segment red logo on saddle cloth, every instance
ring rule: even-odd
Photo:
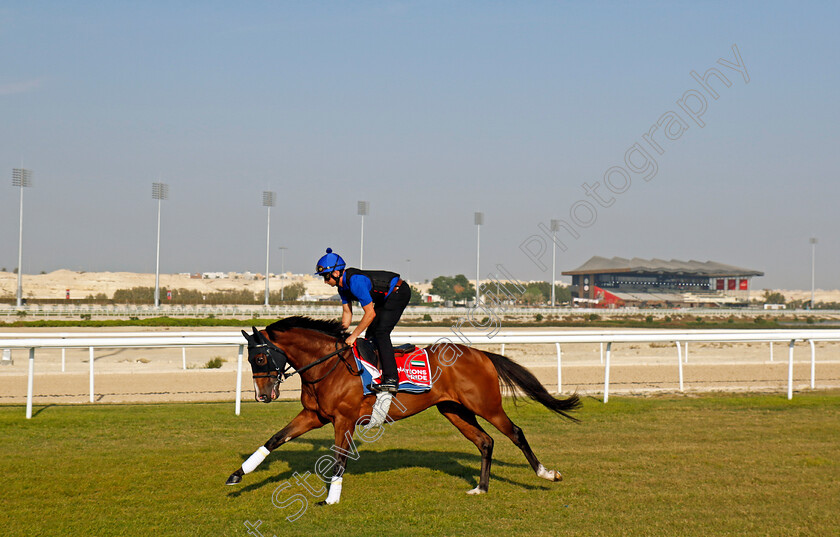
[[[398,354],[395,357],[400,382],[406,381],[425,386],[430,386],[430,371],[427,354],[424,349],[417,349],[411,353],[402,355]]]

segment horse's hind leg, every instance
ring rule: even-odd
[[[495,426],[501,432],[507,436],[523,453],[537,476],[550,481],[562,481],[562,475],[557,470],[547,470],[539,461],[533,452],[522,430],[513,423],[501,407],[497,411],[489,415],[480,415],[485,419]]]
[[[437,404],[438,410],[457,428],[461,431],[463,435],[477,446],[482,457],[480,476],[478,486],[467,493],[469,494],[482,494],[488,491],[493,448],[493,438],[485,432],[477,422],[475,414],[463,406],[454,402],[448,401]]]

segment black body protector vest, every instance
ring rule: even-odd
[[[390,287],[390,283],[395,277],[399,279],[399,274],[388,271],[374,270],[362,270],[354,268],[347,268],[344,272],[345,282],[349,290],[349,282],[350,278],[356,275],[362,275],[368,277],[372,283],[371,297],[375,305],[383,304]]]

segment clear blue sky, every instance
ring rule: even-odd
[[[34,186],[24,192],[24,273],[67,269],[154,272],[156,202],[150,196],[154,180],[170,184],[170,199],[163,203],[161,272],[264,271],[266,220],[261,191],[276,190],[279,204],[271,211],[272,272],[280,272],[280,246],[286,246],[286,270],[307,272],[328,245],[358,264],[360,225],[356,201],[370,200],[370,214],[365,221],[365,268],[388,268],[421,280],[442,274],[475,276],[475,210],[486,213],[481,232],[482,278],[499,263],[519,279],[550,279],[550,250],[541,254],[540,223],[564,219],[578,236],[559,231],[567,250],[558,252],[558,272],[575,268],[593,255],[716,261],[764,271],[756,287],[810,288],[810,237],[817,237],[817,287],[840,288],[840,37],[840,8],[836,2],[242,2],[6,2],[0,8],[0,165],[6,177],[0,185],[0,267],[15,268],[18,248],[18,190],[11,185],[11,168],[23,166],[34,171]],[[624,156],[637,142],[656,163],[656,175],[644,181],[645,153],[629,155],[639,173],[630,170]],[[728,79],[729,87],[711,75],[716,100],[690,75],[714,68]],[[662,154],[642,137],[665,116],[673,141],[660,129],[652,134]],[[732,44],[736,45],[748,76],[717,61],[737,63]],[[679,105],[702,109],[702,129]],[[531,251],[549,270],[543,270],[519,247],[528,241]],[[597,183],[598,201],[582,187]]]

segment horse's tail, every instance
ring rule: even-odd
[[[567,413],[579,409],[582,404],[576,393],[564,399],[553,397],[530,371],[506,357],[498,354],[487,352],[483,353],[490,359],[498,373],[500,381],[516,399],[516,387],[520,388],[527,396],[543,405],[547,408],[573,421],[578,422],[577,418]]]

